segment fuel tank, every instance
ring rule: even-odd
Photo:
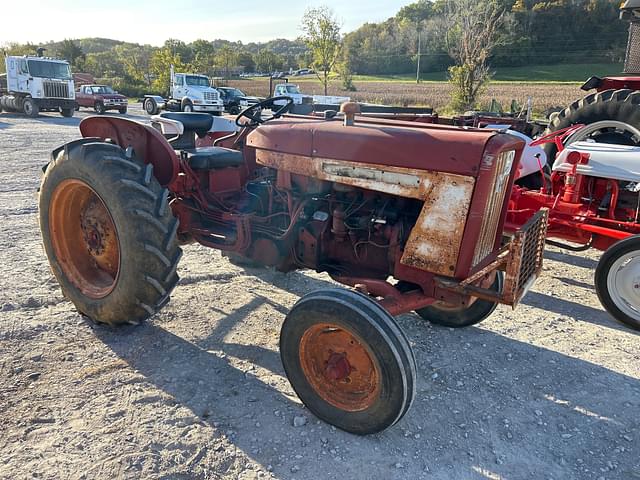
[[[587,163],[577,165],[577,173],[587,176],[633,182],[640,182],[640,147],[622,145],[587,142],[580,141],[570,144],[558,155],[551,170],[562,172],[569,172],[573,166],[566,161],[568,156],[573,151],[589,154]]]

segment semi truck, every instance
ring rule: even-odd
[[[220,96],[219,91],[212,87],[210,79],[204,75],[185,73],[175,73],[172,65],[170,75],[170,95],[167,99],[157,95],[145,95],[143,99],[143,107],[147,114],[152,115],[158,114],[161,110],[165,110],[177,112],[197,112],[210,113],[214,115],[221,115],[224,111],[224,103]]]
[[[26,56],[5,56],[6,74],[0,75],[0,111],[19,112],[31,117],[35,117],[41,112],[59,112],[65,117],[72,117],[76,107],[74,85],[69,63],[63,60],[39,56],[24,55]]]

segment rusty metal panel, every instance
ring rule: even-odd
[[[257,150],[256,155],[257,164],[319,179],[423,201],[424,206],[411,232],[400,263],[439,274],[451,276],[455,270],[475,183],[474,177],[446,173],[395,167],[384,167],[366,163],[339,161],[328,159],[314,158],[262,150]]]
[[[542,271],[544,250],[548,223],[548,209],[542,208],[527,223],[516,232],[512,240],[501,249],[495,260],[471,276],[459,282],[449,278],[436,277],[436,284],[440,287],[462,294],[510,305],[515,308]],[[501,292],[480,287],[475,284],[489,273],[500,269],[505,272],[504,284]]]
[[[340,122],[306,117],[288,117],[281,120],[275,120],[254,130],[247,137],[247,145],[259,149],[350,162],[362,162],[385,167],[390,166],[423,170],[442,171],[458,175],[478,176],[479,164],[488,141],[495,136],[505,135],[486,129],[465,129],[457,127],[357,117],[355,125],[347,127]]]
[[[432,174],[429,179],[430,185],[424,197],[425,203],[416,223],[411,232],[401,259],[402,264],[418,268],[443,275],[452,276],[456,267],[460,248],[475,183],[475,178],[448,174]]]

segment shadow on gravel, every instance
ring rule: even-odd
[[[32,120],[41,122],[49,124],[65,126],[78,126],[82,118],[77,117],[73,117],[67,118],[59,116],[52,116],[56,114],[52,114],[51,116],[47,115],[40,115]]]
[[[589,363],[476,328],[451,333],[448,329],[428,329],[408,314],[400,319],[413,341],[427,348],[416,348],[419,371],[418,395],[412,410],[399,425],[381,434],[360,438],[320,425],[293,400],[260,379],[231,365],[225,355],[216,355],[151,323],[126,334],[106,328],[95,329],[98,337],[136,371],[218,431],[233,431],[228,440],[261,466],[273,465],[277,478],[407,478],[405,472],[412,472],[411,478],[462,479],[503,478],[552,478],[574,479],[591,478],[589,472],[609,472],[617,478],[633,478],[639,472],[638,457],[632,442],[639,433],[640,384],[637,380]],[[218,348],[230,355],[253,360],[280,375],[284,375],[274,352],[252,347],[222,344]],[[294,415],[307,414],[310,424],[301,428],[290,426]],[[345,444],[350,452],[346,458],[321,453],[336,446],[343,452]],[[303,460],[290,460],[295,455],[301,455]]]
[[[593,259],[581,256],[580,257],[580,253],[571,254],[567,253],[563,253],[547,250],[545,250],[544,254],[544,258],[550,260],[561,262],[580,267],[595,270],[598,262]]]
[[[632,334],[639,334],[639,333],[617,322],[605,311],[571,301],[531,291],[526,294],[521,303],[538,308],[571,317],[577,320],[592,323],[604,327],[622,331]]]
[[[591,291],[595,291],[595,287],[593,283],[590,283],[584,282],[570,278],[565,277],[561,277],[555,276],[554,278],[563,283],[573,286],[586,289]]]
[[[530,478],[560,478],[567,480],[590,478],[640,478],[640,468],[637,442],[640,435],[640,382],[634,378],[548,349],[521,342],[481,328],[453,330],[431,326],[414,315],[402,315],[398,320],[414,345],[418,366],[418,393],[413,408],[398,425],[380,434],[362,438],[331,429],[327,424],[319,423],[280,387],[284,373],[277,353],[262,347],[222,343],[226,333],[261,313],[256,310],[267,302],[284,316],[286,308],[259,294],[246,304],[225,315],[205,338],[188,340],[151,323],[128,332],[97,327],[96,335],[120,358],[205,423],[228,434],[229,441],[261,466],[273,465],[275,477],[288,480],[296,478],[475,479],[500,478],[515,480]],[[560,312],[613,326],[604,312],[570,302],[530,292],[526,303],[548,309],[545,302]],[[330,282],[312,279],[300,273],[284,275],[269,271],[253,272],[276,287],[300,294],[334,285]],[[261,378],[251,371],[245,372],[231,364],[228,357],[244,358],[274,373]],[[303,427],[292,427],[293,416],[306,415],[310,422]]]
[[[7,128],[11,127],[10,126],[10,124],[3,122],[0,121],[0,130]]]

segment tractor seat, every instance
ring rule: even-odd
[[[213,117],[207,113],[189,113],[167,112],[162,112],[160,117],[180,122],[183,126],[185,132],[195,132],[200,137],[204,137],[211,128],[213,124]]]
[[[201,147],[193,149],[182,150],[191,168],[195,170],[210,170],[231,167],[238,167],[242,165],[244,161],[242,152],[222,147]]]

